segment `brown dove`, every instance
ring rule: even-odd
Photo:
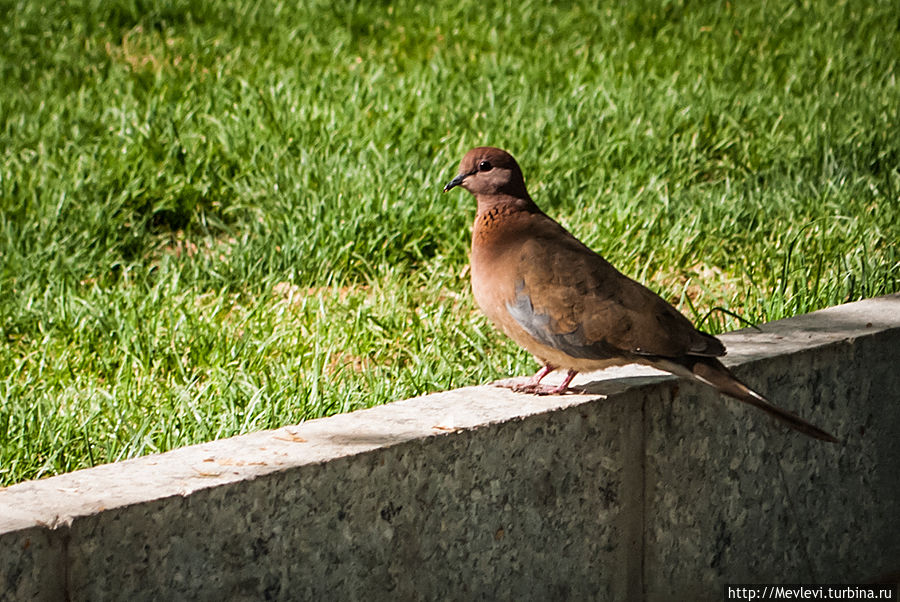
[[[834,443],[837,439],[792,413],[779,408],[738,380],[717,358],[726,354],[725,346],[715,337],[697,330],[687,318],[654,292],[624,275],[542,211],[529,197],[519,165],[509,153],[493,147],[478,147],[468,152],[460,163],[458,175],[443,187],[445,192],[459,185],[474,195],[477,201],[477,214],[473,225],[470,274],[475,301],[497,327],[535,356],[543,366],[528,383],[514,386],[516,391],[540,394],[564,394],[576,373],[632,363],[643,364],[710,385],[722,393],[766,411],[790,427],[809,436]],[[557,368],[569,371],[561,386],[542,385],[540,380]]]

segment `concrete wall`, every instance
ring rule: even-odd
[[[838,307],[722,337],[736,372],[766,395],[845,440],[843,445],[825,444],[787,430],[757,410],[723,398],[704,388],[643,368],[614,369],[579,377],[589,394],[539,398],[492,387],[472,387],[82,471],[0,489],[0,598],[5,600],[314,599],[469,600],[473,599],[720,600],[725,582],[857,582],[900,570],[900,296],[894,295]]]

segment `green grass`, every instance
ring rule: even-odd
[[[520,160],[535,201],[626,272],[664,294],[696,321],[718,305],[757,323],[900,289],[900,88],[900,10],[894,1],[694,3],[664,0],[547,6],[546,2],[487,3],[477,1],[292,3],[89,0],[0,2],[0,319],[0,485],[534,370],[533,359],[493,331],[473,305],[464,268],[474,202],[465,192],[439,193],[467,148],[484,143],[507,148]],[[703,325],[714,332],[741,326],[725,313],[714,313]]]

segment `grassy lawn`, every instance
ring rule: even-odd
[[[498,5],[476,1],[288,3],[104,0],[0,2],[0,339],[0,485],[535,370],[534,360],[492,330],[473,305],[466,272],[468,235],[475,203],[467,193],[440,194],[466,149],[483,144],[505,147],[519,159],[534,200],[620,268],[660,292],[697,321],[718,306],[758,323],[900,289],[900,9],[894,1],[719,3],[645,0],[553,6],[528,0]],[[716,311],[703,325],[713,333],[741,326],[738,320]]]

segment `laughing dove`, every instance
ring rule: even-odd
[[[632,363],[643,364],[708,384],[722,393],[762,409],[806,435],[831,442],[837,441],[834,437],[797,416],[774,405],[738,380],[717,358],[726,354],[725,347],[718,339],[695,329],[691,322],[657,294],[624,275],[539,209],[527,192],[521,170],[511,154],[497,148],[481,147],[470,150],[461,161],[458,175],[443,188],[445,192],[459,185],[473,194],[477,201],[477,213],[472,230],[471,283],[476,303],[496,326],[537,358],[543,367],[528,383],[514,386],[516,391],[541,394],[564,394],[576,373]],[[569,372],[559,387],[540,384],[545,375],[559,368]]]

